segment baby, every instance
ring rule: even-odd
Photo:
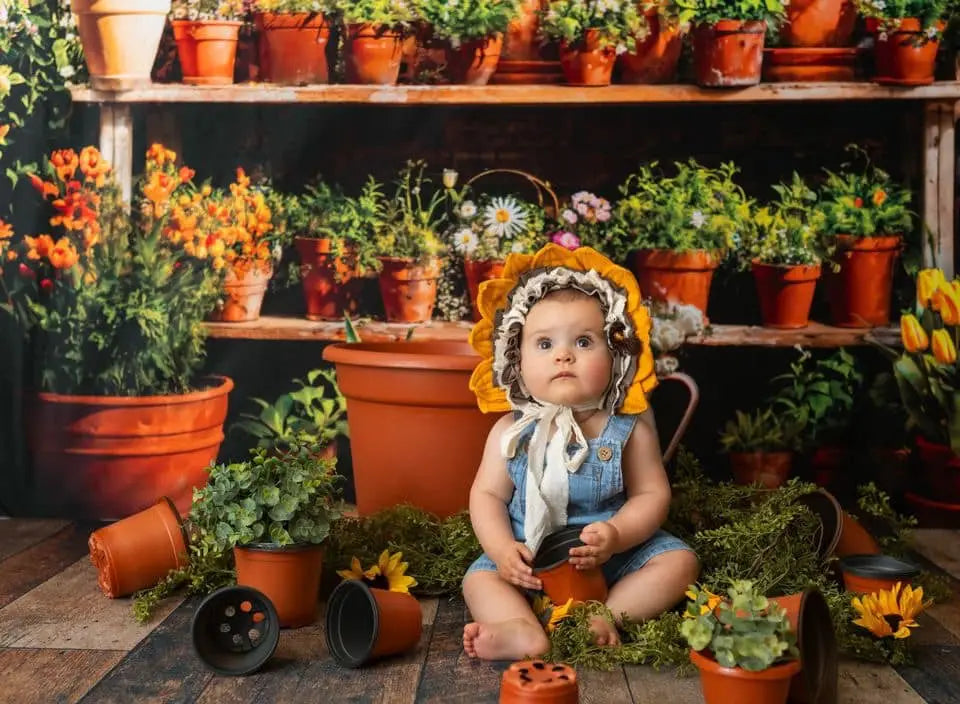
[[[579,569],[600,567],[610,588],[606,605],[618,620],[640,621],[658,615],[679,601],[688,585],[696,581],[700,566],[694,553],[681,540],[658,528],[667,516],[671,494],[645,393],[656,384],[649,341],[650,322],[633,275],[588,247],[570,252],[550,244],[535,255],[510,255],[503,278],[482,285],[478,305],[484,316],[471,333],[471,344],[485,356],[470,381],[483,411],[515,409],[492,427],[470,495],[470,512],[473,528],[485,552],[469,567],[462,589],[474,621],[464,626],[463,645],[469,656],[487,659],[516,659],[543,654],[550,644],[523,591],[542,588],[530,565],[544,537],[566,526],[580,526],[583,546],[570,549],[570,562]],[[617,625],[597,616],[590,625],[597,645],[619,644]]]

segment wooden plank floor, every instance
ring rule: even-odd
[[[87,557],[85,541],[90,528],[62,521],[0,519],[0,687],[0,703],[23,704],[55,702],[200,702],[204,704],[243,704],[257,702],[351,702],[401,704],[496,702],[503,663],[478,662],[465,656],[461,646],[462,627],[468,615],[461,598],[422,600],[424,631],[418,647],[408,654],[355,671],[338,667],[327,653],[321,617],[310,627],[282,632],[276,655],[259,673],[243,678],[220,677],[209,672],[192,652],[189,628],[198,599],[170,599],[151,623],[140,627],[131,617],[129,599],[109,600],[98,591],[95,572]],[[851,661],[840,662],[840,701],[867,704],[960,704],[960,598],[924,613],[915,635],[916,665],[896,668]],[[582,704],[699,704],[703,702],[697,677],[677,678],[671,670],[658,672],[646,667],[627,667],[610,672],[580,671]],[[960,531],[918,530],[917,559],[948,576],[956,594],[960,597]]]

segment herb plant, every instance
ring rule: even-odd
[[[678,9],[677,14],[681,23],[688,22],[695,25],[713,25],[722,20],[765,21],[771,27],[776,27],[784,20],[786,3],[781,0],[670,0],[669,5],[675,5]]]
[[[594,32],[600,48],[612,48],[619,54],[636,50],[636,40],[643,40],[649,32],[648,23],[638,4],[632,0],[555,0],[550,2],[546,10],[540,12],[540,31],[546,39],[574,46],[583,44],[589,31]]]
[[[400,171],[396,181],[394,195],[386,202],[383,219],[375,240],[376,251],[382,256],[403,257],[423,261],[437,256],[443,252],[444,246],[438,234],[447,219],[446,204],[447,189],[435,188],[427,190],[432,182],[425,174],[426,162],[419,161],[408,161]]]
[[[332,0],[333,7],[340,15],[344,24],[368,24],[376,26],[380,31],[397,31],[403,33],[408,32],[416,18],[416,14],[412,0]]]
[[[482,39],[506,32],[509,24],[519,13],[519,0],[458,0],[454,3],[447,0],[416,0],[416,10],[423,20],[431,25],[434,38],[449,41],[453,48],[458,48],[463,41]]]

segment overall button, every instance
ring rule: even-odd
[[[606,446],[603,446],[597,449],[597,455],[598,459],[605,462],[610,460],[613,456],[613,452],[611,448]]]

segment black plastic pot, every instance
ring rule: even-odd
[[[903,561],[888,555],[878,554],[848,555],[840,559],[839,563],[843,576],[845,586],[848,591],[859,593],[869,593],[884,589],[891,589],[896,582],[907,583],[919,574],[920,570],[916,565]]]
[[[561,564],[569,559],[569,549],[576,547],[580,547],[584,545],[579,536],[584,526],[572,526],[560,530],[549,535],[544,539],[534,559],[533,568],[537,570],[548,570]]]
[[[569,563],[569,549],[584,545],[579,536],[582,531],[583,526],[572,526],[560,530],[547,536],[542,543],[534,559],[534,573],[541,581],[543,590],[554,604],[562,605],[572,598],[575,602],[604,601],[608,592],[606,582],[601,569],[597,567],[589,569],[578,569]]]
[[[250,674],[256,671],[273,655],[279,639],[280,627],[277,613],[271,601],[261,592],[250,587],[229,586],[210,594],[199,606],[193,618],[191,630],[194,650],[207,667],[219,674],[233,676]]]

